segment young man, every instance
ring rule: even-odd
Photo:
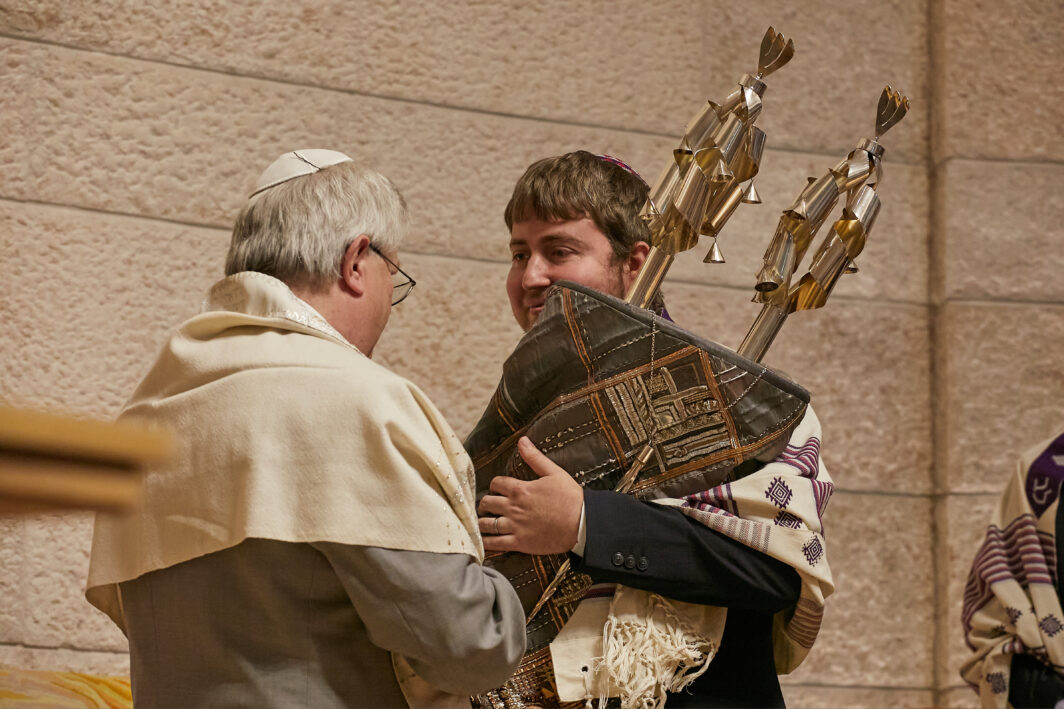
[[[615,492],[585,490],[524,439],[518,446],[522,457],[542,477],[526,482],[506,477],[495,478],[480,505],[480,526],[487,549],[537,554],[574,552],[574,566],[597,583],[610,582],[660,594],[674,600],[728,608],[719,650],[705,672],[683,691],[668,695],[667,706],[771,707],[784,705],[773,656],[773,616],[798,604],[803,582],[794,567],[701,524],[675,507],[661,506]],[[505,213],[513,259],[506,289],[516,321],[526,330],[536,323],[550,285],[559,280],[573,281],[622,298],[648,256],[647,229],[639,215],[649,187],[628,167],[615,159],[580,151],[535,162],[518,181]]]
[[[133,695],[136,706],[404,707],[415,694],[435,707],[445,700],[437,691],[468,695],[503,682],[524,653],[524,619],[519,600],[506,578],[480,564],[484,554],[472,504],[472,464],[445,421],[419,388],[369,359],[392,310],[414,284],[397,265],[407,216],[404,202],[390,181],[331,150],[289,152],[269,166],[235,224],[224,278],[208,294],[206,311],[180,326],[120,416],[173,429],[179,446],[172,463],[146,473],[142,506],[129,516],[98,515],[86,597],[120,626],[129,639]]]

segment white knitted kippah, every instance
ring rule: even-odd
[[[312,174],[330,166],[344,162],[353,161],[350,157],[340,152],[326,149],[303,149],[285,153],[266,168],[258,180],[256,188],[249,197],[253,197],[267,189],[300,176]]]

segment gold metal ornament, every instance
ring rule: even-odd
[[[910,107],[909,99],[899,92],[895,91],[888,85],[881,96],[877,112],[875,135],[877,141],[888,130],[902,119],[907,113]]]
[[[793,40],[788,40],[781,34],[775,33],[773,28],[769,27],[762,41],[760,52],[758,79],[772,73],[785,64],[792,58],[794,51]]]
[[[709,100],[690,121],[671,161],[653,185],[640,214],[649,227],[651,252],[624,299],[645,308],[653,299],[676,254],[694,247],[702,234],[714,238],[705,262],[724,263],[716,238],[740,203],[759,203],[760,199],[751,182],[759,170],[766,135],[754,125],[761,112],[766,85],[761,79],[785,65],[794,54],[793,42],[769,27],[761,43],[757,76],[744,75],[735,90],[719,104]]]
[[[873,140],[862,139],[848,155],[819,179],[811,177],[792,205],[783,212],[775,233],[765,253],[763,266],[757,275],[753,300],[764,306],[737,351],[750,359],[760,362],[789,313],[823,307],[842,274],[858,272],[854,261],[862,250],[880,209],[880,201],[876,190],[881,180],[881,161],[884,150],[878,141],[880,136],[904,117],[909,108],[909,99],[888,85],[880,96],[876,120],[876,134]],[[807,272],[795,279],[796,270],[826,218],[844,194],[846,202],[841,215],[814,254]]]
[[[704,263],[724,263],[726,262],[719,248],[716,236],[712,236],[712,243],[709,251],[704,259]]]

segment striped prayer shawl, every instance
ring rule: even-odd
[[[1057,591],[1056,517],[1064,474],[1064,432],[1042,443],[1024,453],[1006,488],[973,562],[965,588],[961,618],[968,646],[974,653],[961,668],[961,676],[978,694],[985,708],[1004,709],[1008,703],[1011,657],[1018,653],[1032,655],[1064,676],[1064,619]]]
[[[823,516],[834,488],[833,483],[820,457],[820,427],[812,408],[795,430],[785,450],[762,469],[744,478],[684,498],[681,509],[690,517],[721,533],[784,562],[796,569],[803,580],[801,594],[795,609],[777,615],[775,626],[776,671],[786,673],[796,668],[811,649],[821,625],[825,598],[834,590],[833,581],[827,560]]]
[[[740,479],[678,499],[659,499],[654,502],[678,507],[686,515],[712,529],[796,568],[803,584],[796,607],[776,614],[773,632],[776,672],[791,673],[802,661],[812,647],[820,629],[825,599],[835,589],[828,564],[822,519],[834,485],[820,458],[820,424],[810,406],[791,436],[786,450],[758,471]],[[622,707],[662,707],[667,692],[677,692],[704,672],[719,646],[727,610],[685,603],[618,585],[606,624],[603,665],[594,672],[605,671],[622,698]],[[636,658],[654,657],[655,667],[649,678],[647,669]]]

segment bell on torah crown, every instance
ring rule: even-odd
[[[716,263],[720,264],[726,262],[718,245],[716,236],[713,236],[711,245],[709,250],[702,263]]]

